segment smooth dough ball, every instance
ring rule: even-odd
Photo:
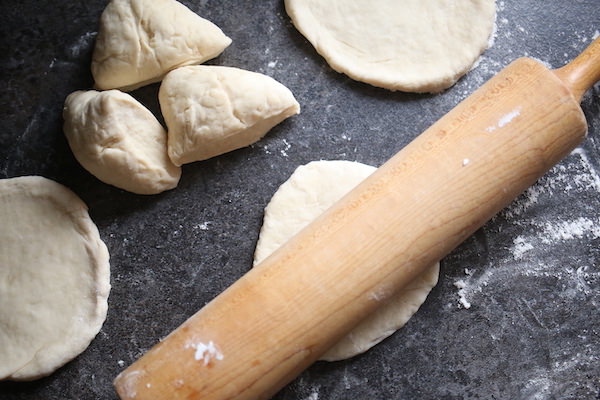
[[[345,161],[316,161],[297,168],[290,178],[280,186],[265,209],[265,215],[254,257],[254,265],[258,266],[267,257],[371,174],[376,168],[361,163]],[[359,325],[325,354],[322,360],[333,361],[349,358],[366,351],[401,328],[419,308],[431,290],[437,283],[439,272],[439,262],[430,267]]]
[[[388,89],[412,92],[437,92],[451,86],[472,67],[482,52],[488,47],[495,20],[495,0],[462,0],[458,1],[440,0],[331,0],[327,1],[313,0],[285,0],[286,11],[297,28],[336,71],[344,73],[353,79]]]
[[[109,253],[87,211],[86,205],[73,193],[63,186],[45,178],[31,176],[0,180],[0,379],[21,380],[32,380],[48,375],[84,351],[99,331],[106,317],[110,282]]]
[[[150,83],[160,81],[167,72],[180,66],[200,63],[218,56],[232,41],[215,25],[209,21],[200,17],[182,4],[174,0],[111,0],[102,14],[94,51],[91,68],[97,88],[102,90],[118,88],[124,90],[131,90]]]
[[[181,169],[172,164],[167,154],[167,133],[150,111],[128,94],[115,90],[100,92],[92,90],[74,92],[67,97],[63,111],[64,125],[64,132],[75,156],[82,166],[102,181],[128,191],[139,194],[156,194],[176,187],[181,176]]]
[[[264,136],[271,128],[290,116],[299,113],[300,107],[290,90],[280,83],[265,75],[236,68],[216,66],[190,66],[180,68],[169,73],[162,82],[159,93],[160,106],[168,129],[168,154],[175,165],[204,160],[252,144]]]

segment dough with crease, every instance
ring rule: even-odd
[[[265,215],[254,257],[254,265],[256,266],[303,228],[372,173],[376,168],[361,163],[345,161],[316,161],[297,168],[290,178],[280,186],[265,209]],[[430,291],[437,283],[439,272],[439,262],[430,267],[387,303],[366,319],[324,355],[323,360],[332,361],[345,359],[364,352],[392,334],[406,323],[425,300]]]
[[[84,351],[99,331],[106,317],[110,282],[109,255],[95,225],[89,217],[86,205],[73,193],[62,185],[42,177],[30,176],[0,180],[0,379],[31,380],[46,376]]]
[[[174,0],[111,0],[103,12],[100,21],[100,26],[93,54],[91,68],[97,88],[102,90],[111,89],[131,90],[150,83],[160,81],[168,71],[184,65],[198,64],[218,56],[232,41],[214,24],[196,14],[182,4]]]
[[[470,69],[484,50],[488,47],[495,20],[495,0],[461,0],[457,1],[441,0],[285,0],[285,7],[295,26],[327,61],[334,70],[344,73],[353,79],[388,89],[412,92],[437,92],[449,87]]]
[[[160,106],[168,129],[168,154],[175,165],[204,160],[249,145],[259,140],[273,127],[290,116],[299,113],[300,107],[290,90],[272,78],[262,74],[231,67],[211,66],[190,66],[180,68],[169,73],[162,82],[159,93]]]
[[[155,194],[177,187],[181,174],[181,169],[172,164],[167,154],[167,134],[163,127],[149,110],[128,94],[116,90],[102,91],[75,91],[67,97],[63,111],[64,123],[64,132],[75,156],[82,166],[102,181],[128,191],[139,194]]]

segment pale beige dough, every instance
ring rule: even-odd
[[[101,15],[99,31],[94,50],[91,68],[97,88],[102,90],[113,89],[131,90],[144,85],[161,80],[167,72],[180,66],[200,63],[218,56],[232,41],[214,24],[196,14],[182,4],[174,0],[111,0]]]
[[[263,260],[372,173],[376,168],[361,163],[345,161],[316,161],[297,168],[290,178],[280,186],[265,209],[265,215],[254,257],[254,265],[258,266]],[[365,320],[324,355],[322,359],[332,361],[348,358],[366,351],[402,327],[418,309],[437,282],[439,273],[439,263],[435,263],[399,293]]]
[[[151,112],[140,103],[128,94],[115,90],[100,92],[92,90],[74,92],[67,97],[63,111],[64,125],[64,132],[75,156],[82,166],[102,181],[128,191],[139,194],[155,194],[177,187],[181,174],[181,169],[172,163],[167,154],[167,133]]]
[[[468,71],[487,47],[495,23],[495,0],[327,0],[285,0],[286,10],[297,28],[336,71],[344,73],[353,79],[388,89],[412,92],[437,92],[449,87]]]
[[[106,317],[110,282],[109,255],[95,225],[89,217],[86,205],[73,193],[63,186],[45,178],[31,176],[0,180],[0,379],[31,380],[50,374],[85,350],[99,331]]]
[[[168,128],[168,154],[175,165],[204,160],[252,144],[264,136],[271,128],[290,116],[300,112],[300,108],[291,91],[283,85],[272,78],[262,74],[231,67],[211,66],[186,66],[170,72],[165,78],[160,87],[159,96],[161,110]]]

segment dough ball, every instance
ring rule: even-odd
[[[62,185],[41,177],[31,176],[0,180],[0,379],[23,380],[36,379],[50,374],[85,350],[99,331],[106,317],[110,282],[109,253],[88,213],[86,205],[73,193]]]
[[[215,66],[190,66],[180,68],[169,73],[162,82],[159,93],[160,106],[168,129],[168,154],[175,165],[204,160],[252,144],[264,136],[271,128],[290,116],[299,113],[300,107],[290,90],[275,80],[265,75],[236,68]]]
[[[84,168],[104,182],[134,193],[143,194],[155,194],[176,187],[181,176],[181,169],[172,164],[167,154],[167,133],[150,111],[128,94],[115,90],[101,92],[91,91],[76,91],[67,97],[63,113],[64,121],[64,131],[74,155]]]
[[[119,88],[123,90],[131,90],[150,83],[160,81],[167,72],[180,66],[200,63],[218,56],[232,41],[215,25],[209,21],[200,17],[182,4],[174,0],[111,0],[102,14],[94,51],[91,68],[97,88],[102,90]]]
[[[297,168],[290,178],[278,189],[265,209],[265,215],[254,257],[255,267],[267,257],[372,173],[376,168],[361,163],[345,161],[316,161]],[[430,291],[437,283],[439,272],[439,262],[430,267],[359,325],[325,354],[322,360],[333,361],[349,358],[366,351],[392,334],[407,322],[425,300]]]
[[[462,0],[458,1],[440,0],[285,0],[285,7],[295,26],[327,61],[334,70],[344,73],[353,79],[388,89],[412,92],[437,92],[451,86],[472,67],[480,55],[488,46],[495,22],[495,0]]]

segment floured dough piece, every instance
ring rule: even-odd
[[[104,182],[137,194],[155,194],[176,187],[180,178],[181,169],[172,164],[167,154],[167,133],[150,111],[128,94],[115,90],[100,92],[92,90],[74,92],[67,97],[63,113],[64,123],[64,131],[74,155],[84,168]]]
[[[150,83],[160,81],[167,72],[180,66],[200,63],[218,56],[232,41],[215,25],[209,21],[200,17],[182,4],[174,0],[111,0],[101,16],[99,32],[96,41],[91,68],[97,88],[102,90],[118,88],[125,90],[131,90]]]
[[[86,205],[73,193],[62,185],[44,178],[32,176],[0,180],[0,379],[31,380],[50,374],[85,350],[99,331],[106,317],[110,283],[109,255],[95,225],[89,217]]]
[[[175,165],[204,160],[252,144],[264,136],[271,128],[290,116],[299,113],[300,107],[290,90],[280,83],[265,75],[236,68],[215,66],[190,66],[180,68],[169,73],[162,82],[159,93],[160,106],[168,129],[168,154]]]
[[[345,161],[316,161],[297,168],[290,178],[280,186],[265,209],[265,215],[254,257],[254,265],[257,265],[372,173],[376,168],[361,163]],[[401,328],[418,309],[437,282],[439,273],[439,263],[435,263],[401,291],[366,319],[324,355],[322,360],[333,361],[349,358],[366,351]]]
[[[489,38],[493,31],[495,16],[495,0],[462,0],[458,1],[440,0],[285,0],[286,10],[297,28],[336,71],[344,73],[353,79],[388,89],[412,92],[437,92],[451,86],[468,71],[488,45]]]

